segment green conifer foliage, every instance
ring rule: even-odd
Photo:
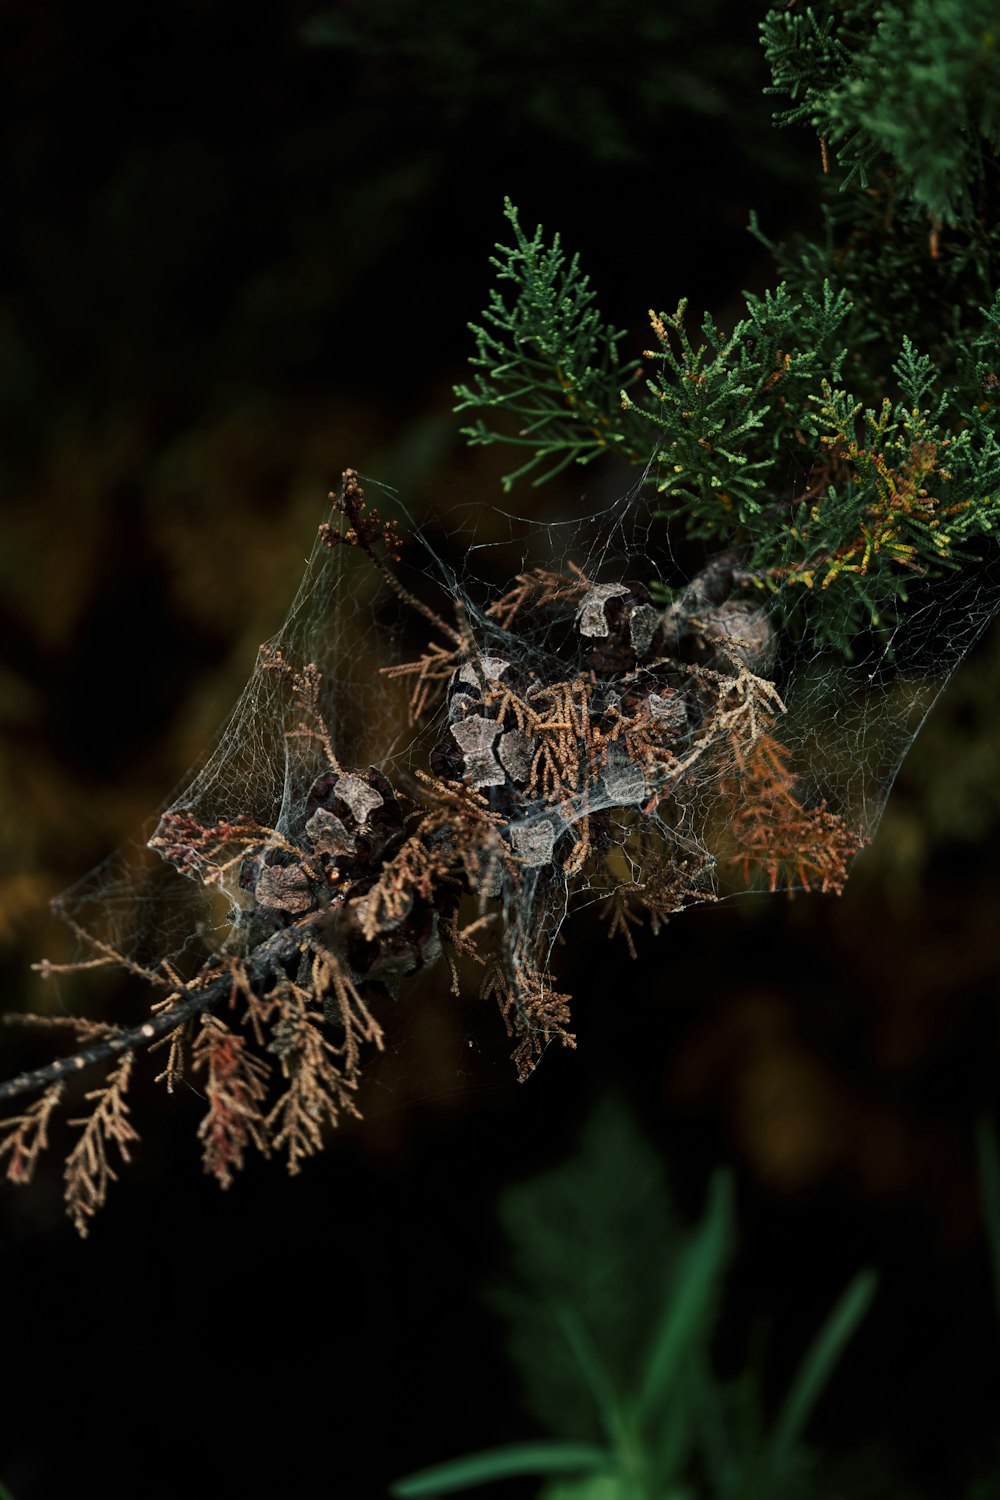
[[[762,297],[746,294],[744,314],[729,333],[707,314],[695,325],[683,300],[672,313],[650,312],[655,343],[643,353],[646,369],[622,352],[623,334],[603,323],[579,258],[521,228],[515,207],[506,204],[515,244],[498,248],[496,286],[476,335],[475,384],[458,386],[459,409],[476,413],[464,432],[473,443],[509,443],[528,454],[505,483],[531,473],[537,485],[569,465],[614,452],[644,467],[669,519],[714,548],[739,548],[738,586],[767,606],[786,630],[848,656],[860,632],[892,630],[915,580],[939,578],[985,555],[1000,518],[1000,451],[996,403],[1000,380],[1000,243],[997,145],[1000,126],[1000,72],[988,0],[876,4],[866,2],[769,11],[760,28],[775,92],[793,101],[774,116],[777,123],[816,129],[818,234],[771,245],[781,280]]]
[[[533,483],[540,484],[573,463],[588,463],[610,447],[639,461],[643,449],[629,441],[635,424],[623,423],[616,410],[622,385],[634,379],[640,363],[621,359],[618,346],[625,334],[604,322],[595,306],[596,295],[575,254],[568,262],[557,233],[548,247],[540,225],[530,239],[521,228],[517,211],[508,198],[504,208],[515,238],[512,247],[497,246],[498,256],[491,258],[499,285],[493,289],[481,324],[471,324],[478,349],[471,362],[477,373],[474,387],[457,386],[458,410],[501,407],[520,421],[518,432],[501,440],[529,450],[531,457],[504,479],[505,489],[537,467],[546,466]],[[481,417],[462,431],[473,444],[492,443],[497,437]],[[506,295],[508,282],[516,289],[512,300]]]
[[[760,28],[773,77],[772,93],[788,95],[794,103],[774,117],[779,124],[807,124],[815,128],[846,170],[844,187],[857,178],[864,189],[888,157],[902,196],[939,221],[958,225],[974,212],[988,177],[996,171],[995,152],[1000,142],[1000,65],[997,9],[991,0],[895,0],[879,5],[857,0],[850,4],[821,4],[803,9],[771,10]]]

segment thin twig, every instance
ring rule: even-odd
[[[139,1026],[121,1030],[69,1056],[21,1074],[0,1084],[0,1102],[35,1091],[122,1053],[141,1050],[194,1014],[213,1010],[231,994],[234,980],[229,966],[195,990],[189,986],[178,990],[178,1002],[151,1015]],[[281,961],[299,952],[302,924],[274,934],[255,949],[247,961],[247,978],[252,983],[265,979]],[[8,1016],[7,1022],[17,1022],[18,1016]]]

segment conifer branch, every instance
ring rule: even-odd
[[[547,466],[532,482],[540,485],[573,463],[586,464],[610,449],[642,462],[645,452],[630,446],[629,432],[636,429],[617,414],[619,389],[631,383],[639,371],[638,360],[623,361],[618,351],[623,332],[603,322],[594,306],[595,295],[576,255],[567,262],[558,234],[547,247],[540,225],[530,238],[521,228],[517,208],[506,198],[504,212],[513,232],[513,246],[497,245],[497,255],[491,259],[499,281],[479,324],[469,324],[476,341],[475,386],[457,385],[458,411],[481,409],[507,412],[517,423],[516,431],[493,431],[482,417],[462,430],[472,444],[502,443],[529,450],[532,456],[503,480],[504,488],[540,467]],[[507,282],[514,288],[512,301],[507,298]]]

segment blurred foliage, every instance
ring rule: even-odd
[[[866,188],[872,168],[882,155],[890,157],[904,195],[939,221],[957,222],[974,208],[975,188],[996,168],[995,153],[1000,144],[1000,66],[995,6],[988,0],[848,0],[847,4],[822,0],[805,8],[769,11],[760,29],[774,80],[771,93],[790,96],[794,103],[775,115],[779,124],[808,124],[833,148],[838,164],[846,169],[842,186],[856,179]]]
[[[761,64],[749,51],[716,43],[719,30],[738,37],[741,27],[728,0],[681,0],[667,8],[655,0],[633,0],[625,25],[617,0],[597,0],[583,9],[571,0],[554,0],[541,9],[531,0],[509,0],[505,5],[475,10],[457,0],[382,0],[377,4],[344,0],[334,9],[317,12],[301,28],[305,41],[351,60],[362,59],[382,94],[415,94],[446,128],[461,127],[468,118],[500,120],[506,133],[527,127],[537,138],[548,136],[597,161],[654,161],[657,128],[665,111],[704,117],[725,117],[729,125],[743,126],[756,116]]]
[[[508,1242],[509,1280],[494,1299],[511,1326],[511,1352],[520,1372],[526,1408],[558,1438],[510,1445],[437,1466],[394,1483],[389,1493],[401,1500],[460,1492],[515,1475],[563,1475],[544,1484],[539,1500],[755,1500],[783,1496],[918,1500],[935,1490],[906,1480],[889,1446],[868,1435],[858,1450],[821,1454],[802,1445],[802,1435],[873,1298],[877,1278],[869,1270],[855,1276],[810,1343],[781,1396],[774,1395],[760,1322],[738,1376],[718,1376],[724,1273],[737,1252],[730,1177],[714,1178],[702,1222],[694,1232],[681,1230],[665,1194],[659,1161],[621,1102],[605,1102],[591,1115],[577,1155],[555,1169],[505,1193],[500,1213]],[[1000,1318],[1000,1165],[995,1128],[984,1116],[977,1129],[978,1176]],[[984,1500],[998,1491],[1000,1463],[994,1436],[988,1450],[956,1454],[954,1494]],[[996,1369],[982,1374],[991,1391],[998,1386]]]
[[[759,1500],[814,1494],[813,1464],[802,1444],[802,1431],[875,1292],[875,1275],[864,1271],[852,1281],[813,1340],[771,1421],[764,1418],[761,1371],[751,1362],[735,1380],[719,1380],[711,1351],[720,1317],[723,1276],[734,1249],[733,1182],[726,1174],[713,1178],[702,1223],[692,1234],[679,1230],[665,1193],[659,1160],[621,1104],[606,1103],[592,1116],[575,1159],[508,1193],[501,1203],[501,1219],[510,1245],[511,1287],[497,1298],[512,1329],[511,1351],[520,1371],[528,1408],[560,1441],[497,1450],[447,1464],[395,1484],[391,1493],[401,1498],[444,1494],[516,1473],[584,1474],[583,1479],[562,1480],[543,1490],[544,1500]]]
[[[901,0],[879,5],[863,0],[843,5],[823,2],[809,7],[769,11],[760,29],[773,80],[769,93],[793,105],[775,111],[777,124],[814,130],[825,149],[820,232],[794,233],[784,245],[761,233],[793,293],[829,278],[847,293],[854,308],[842,331],[855,367],[852,382],[883,375],[904,331],[932,361],[939,377],[969,389],[968,344],[983,328],[982,316],[997,291],[1000,233],[997,211],[1000,86],[995,8],[989,0]],[[863,400],[874,400],[876,391],[864,388]]]

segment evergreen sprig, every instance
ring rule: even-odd
[[[623,391],[622,405],[641,414],[658,429],[659,443],[654,459],[660,469],[657,490],[670,498],[670,515],[687,515],[689,535],[700,538],[730,536],[737,528],[766,526],[791,453],[802,440],[801,428],[816,431],[804,399],[822,378],[838,378],[846,350],[838,346],[837,333],[850,305],[846,296],[825,283],[818,298],[807,292],[797,301],[783,284],[761,297],[746,296],[746,315],[727,338],[706,313],[701,327],[702,341],[696,346],[685,328],[685,301],[672,316],[650,314],[660,348],[645,355],[662,363],[665,377],[646,384],[653,403],[636,401]]]
[[[461,431],[474,444],[505,443],[530,450],[531,458],[503,479],[505,489],[543,464],[549,466],[532,481],[539,485],[573,463],[586,464],[610,448],[638,459],[616,410],[620,388],[636,376],[638,360],[622,361],[618,346],[625,333],[603,322],[595,306],[595,295],[576,255],[567,260],[558,235],[546,246],[540,225],[530,239],[522,230],[516,208],[506,198],[505,213],[514,233],[513,246],[497,246],[498,255],[490,258],[501,284],[493,289],[481,324],[469,324],[476,340],[476,354],[470,362],[477,372],[474,387],[456,386],[457,411],[480,408],[508,413],[519,422],[516,432],[494,431],[482,417]],[[507,299],[508,283],[515,289],[513,299]]]

